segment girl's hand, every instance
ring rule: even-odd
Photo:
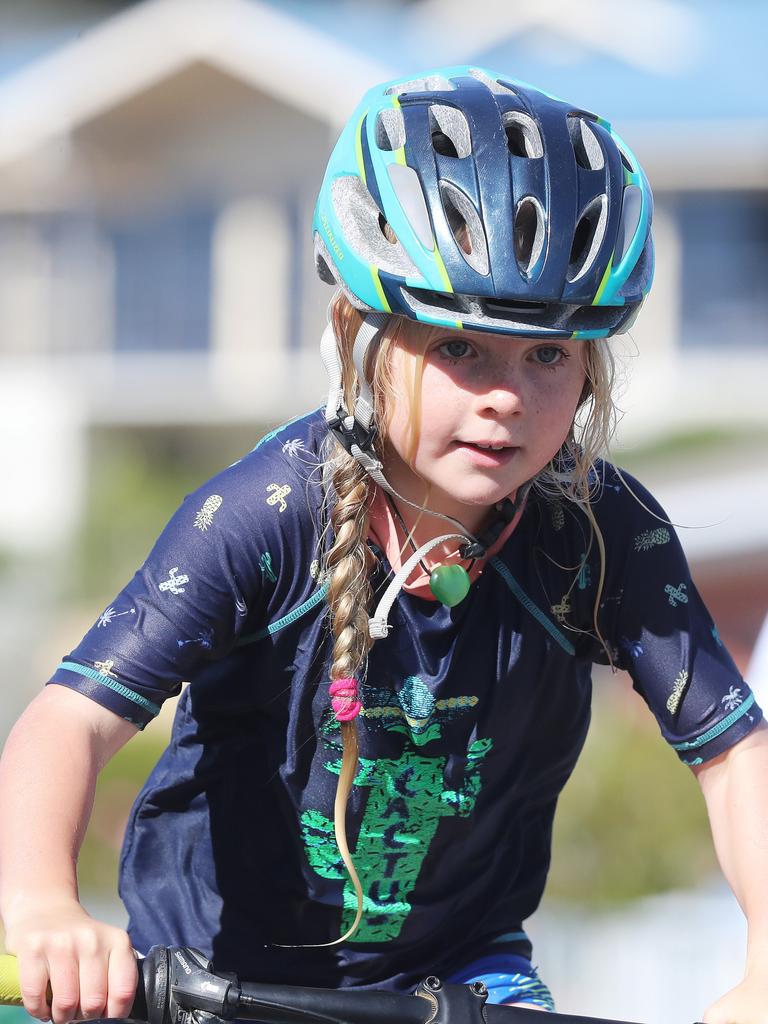
[[[92,919],[75,900],[26,909],[23,916],[6,924],[6,948],[18,958],[21,990],[27,1012],[37,1018],[61,1024],[78,1019],[127,1017],[131,1008],[137,983],[136,959],[127,935],[124,931]]]
[[[703,1017],[704,1024],[768,1024],[768,970],[748,972],[743,981],[733,989],[727,993],[707,1010]]]

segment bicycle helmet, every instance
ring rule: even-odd
[[[316,207],[313,226],[316,263],[322,279],[340,286],[357,309],[402,315],[428,324],[530,336],[603,338],[628,329],[650,287],[653,272],[652,191],[636,158],[606,120],[501,74],[469,66],[455,66],[371,88],[347,123],[332,153]]]

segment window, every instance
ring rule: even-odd
[[[675,196],[674,207],[677,211],[682,245],[682,345],[687,348],[728,346],[733,348],[768,347],[768,192],[696,192]]]
[[[160,215],[114,224],[112,228],[115,256],[116,350],[121,351],[153,350],[158,351],[199,350],[208,348],[210,331],[211,243],[213,220],[211,210],[163,211]]]

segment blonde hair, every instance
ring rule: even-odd
[[[326,522],[332,541],[323,562],[333,646],[329,681],[350,677],[363,680],[372,643],[367,629],[372,596],[370,577],[375,559],[367,544],[373,486],[366,472],[330,432],[323,453],[324,489],[327,497]],[[598,638],[597,612],[604,576],[604,543],[590,506],[590,495],[594,489],[594,463],[601,452],[607,451],[617,418],[611,394],[614,378],[614,360],[605,341],[586,340],[584,354],[586,380],[574,423],[562,450],[539,474],[532,485],[544,498],[563,498],[580,506],[588,517],[600,549],[601,570],[594,620]],[[363,910],[363,891],[347,844],[345,813],[358,763],[358,737],[356,719],[340,723],[343,748],[342,763],[334,806],[334,828],[338,847],[357,895],[357,914],[346,934],[326,945],[334,945],[349,938],[359,926]],[[370,353],[366,369],[374,396],[377,452],[381,458],[395,395],[390,356],[394,345],[403,339],[404,318],[392,316],[374,352]],[[351,352],[364,315],[339,291],[332,302],[331,317],[340,355],[345,406],[352,410],[360,386]],[[419,440],[421,382],[426,344],[418,344],[414,350],[413,372],[408,389],[411,429],[406,459],[412,466]],[[433,337],[433,331],[426,331],[421,340],[426,343]]]
[[[323,560],[323,573],[328,585],[327,597],[333,646],[329,681],[353,677],[359,681],[364,675],[368,651],[372,645],[368,629],[368,617],[372,596],[370,580],[374,557],[367,544],[372,485],[366,472],[330,432],[323,451],[323,472],[327,505],[326,523],[333,540]],[[325,945],[335,945],[348,939],[356,930],[362,917],[363,901],[362,888],[348,846],[345,821],[346,809],[358,763],[357,721],[353,720],[340,723],[343,750],[342,763],[334,805],[334,827],[337,846],[356,892],[357,912],[351,927],[338,939]],[[333,301],[331,316],[340,356],[345,407],[352,410],[360,385],[352,357],[354,343],[364,316],[339,292]],[[393,394],[388,355],[399,330],[399,323],[392,323],[371,355],[367,369],[371,378],[378,432],[376,442],[379,453],[386,432],[388,396]]]

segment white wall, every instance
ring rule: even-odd
[[[229,202],[219,215],[214,232],[213,245],[212,346],[215,362],[221,357],[249,356],[256,348],[264,354],[282,350],[289,343],[287,318],[290,247],[289,229],[283,211],[277,203],[261,196]]]
[[[652,1024],[690,1024],[701,1019],[709,1005],[738,983],[743,975],[746,934],[745,922],[735,900],[722,882],[707,890],[673,893],[642,900],[614,912],[593,914],[553,907],[542,910],[526,926],[534,944],[534,962],[553,991],[558,1011]]]
[[[13,549],[20,555],[31,555],[56,551],[69,539],[80,517],[86,480],[85,425],[81,415],[81,407],[51,368],[43,370],[39,365],[5,360],[0,378],[0,479],[3,491],[0,503],[0,546]]]

